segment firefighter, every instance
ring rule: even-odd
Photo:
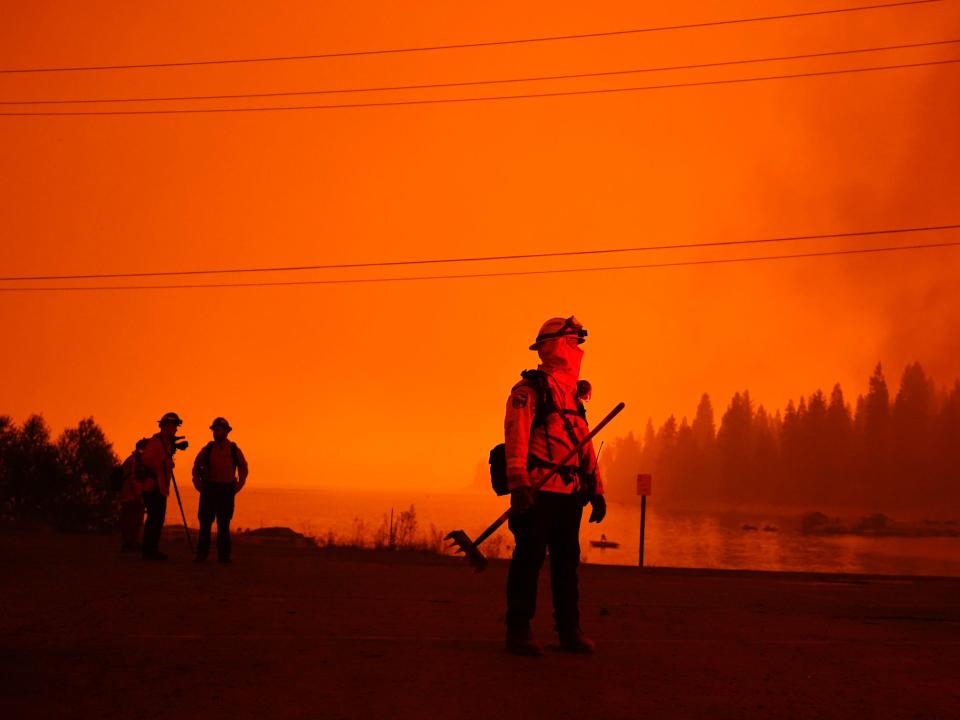
[[[159,431],[148,439],[142,450],[141,463],[145,476],[142,495],[146,513],[146,520],[144,524],[142,547],[142,557],[148,561],[159,561],[166,560],[167,556],[159,551],[159,542],[165,518],[166,508],[174,466],[173,454],[175,450],[178,428],[182,425],[182,421],[176,413],[168,412],[158,421]]]
[[[217,540],[218,560],[223,563],[231,562],[231,548],[230,523],[234,512],[235,496],[245,485],[248,474],[248,465],[240,448],[227,438],[232,428],[224,417],[216,417],[210,426],[214,439],[198,452],[193,468],[193,484],[200,494],[198,516],[200,527],[196,561],[205,562],[209,551],[213,520],[217,521]]]
[[[531,488],[589,432],[583,405],[589,394],[589,383],[580,380],[579,373],[587,331],[572,317],[551,319],[545,322],[530,349],[537,351],[541,362],[536,371],[523,372],[523,378],[512,390],[506,405],[505,438],[508,486],[513,510],[508,525],[516,540],[507,579],[506,650],[521,655],[541,655],[543,650],[532,634],[531,621],[535,613],[538,578],[548,548],[550,555],[550,572],[555,624],[563,651],[593,654],[596,645],[580,628],[577,572],[580,558],[579,531],[584,505],[592,504],[589,522],[602,522],[607,510],[592,443],[587,443],[572,461],[537,491]]]
[[[136,444],[135,449],[122,464],[122,482],[120,496],[120,515],[119,522],[122,542],[121,549],[124,552],[141,550],[141,533],[144,517],[144,503],[142,495],[142,464],[140,458],[143,448],[148,442],[146,438],[142,438]]]

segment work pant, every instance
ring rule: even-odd
[[[121,504],[119,521],[122,543],[125,548],[129,548],[139,546],[141,541],[141,531],[144,519],[144,501],[140,498],[126,501]]]
[[[539,572],[549,547],[551,584],[556,629],[561,632],[579,628],[579,600],[577,571],[580,559],[579,531],[583,507],[582,499],[576,495],[540,491],[536,494],[532,508],[509,519],[509,527],[515,538],[515,545],[508,574],[507,589],[507,625],[510,630],[527,628],[535,613]]]
[[[142,552],[145,558],[159,553],[159,541],[164,523],[167,501],[167,497],[157,490],[142,493],[144,505],[146,509],[146,518],[143,530]]]
[[[221,561],[230,559],[231,549],[230,522],[234,512],[236,488],[236,483],[222,483],[204,482],[200,496],[198,516],[200,527],[197,554],[198,558],[205,559],[209,551],[211,539],[211,528],[215,518],[217,523],[217,543],[218,557]]]

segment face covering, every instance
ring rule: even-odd
[[[565,384],[574,387],[579,379],[581,362],[584,352],[579,346],[570,344],[565,336],[542,343],[538,350],[541,361],[541,369],[546,371]]]

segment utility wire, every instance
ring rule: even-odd
[[[906,0],[897,2],[761,16],[744,17],[731,19],[609,31],[451,44],[295,55],[184,61],[84,66],[38,67],[0,69],[0,74],[123,70],[275,62],[313,60],[318,59],[367,56],[490,47],[632,35],[646,33],[702,28],[819,16],[933,4],[942,0]]]
[[[895,252],[924,249],[960,247],[960,241],[866,248],[733,258],[709,259],[640,264],[591,267],[437,275],[403,276],[365,278],[259,282],[221,283],[206,283],[171,285],[57,286],[25,287],[16,288],[0,287],[0,292],[96,291],[197,289],[214,288],[284,287],[295,286],[371,284],[379,283],[507,277],[617,271],[692,266],[728,264],[751,262]]]
[[[75,280],[186,276],[217,274],[266,273],[301,271],[332,270],[480,262],[552,258],[685,249],[695,249],[825,239],[836,239],[953,230],[960,229],[960,223],[954,224],[850,232],[800,235],[753,239],[665,245],[650,245],[620,248],[546,252],[519,254],[365,262],[353,263],[237,268],[198,269],[190,270],[59,275],[0,276],[2,282],[24,281]]]
[[[210,114],[316,110],[353,109],[462,103],[598,95],[641,91],[727,85],[745,83],[829,76],[953,64],[960,62],[959,58],[932,61],[836,70],[717,80],[638,86],[492,96],[424,99],[317,105],[215,108],[134,110],[54,111],[8,111],[0,112],[0,116],[15,117],[51,117],[163,115]]]
[[[438,89],[500,84],[597,78],[656,72],[700,69],[772,62],[797,60],[939,46],[960,43],[960,38],[925,42],[778,56],[630,69],[481,80],[364,87],[331,88],[325,89],[226,94],[135,97],[25,100],[0,100],[0,105],[45,105],[160,102],[264,98],[335,94]]]

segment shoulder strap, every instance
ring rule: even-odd
[[[233,464],[235,469],[239,466],[238,457],[238,447],[236,443],[230,440],[231,453]]]
[[[560,416],[562,423],[570,441],[575,446],[579,444],[580,440],[570,420],[567,416],[567,411],[559,407],[555,401],[550,385],[550,381],[545,372],[541,371],[525,371],[530,374],[536,374],[543,387],[542,394],[549,398],[550,406],[546,412],[555,412]],[[585,409],[582,403],[577,398],[576,402],[577,408],[575,412],[585,418]]]
[[[523,380],[527,384],[537,393],[537,402],[533,422],[534,426],[546,424],[546,416],[552,412],[556,412],[556,404],[549,386],[549,381],[545,372],[538,370],[525,370],[520,373]]]

